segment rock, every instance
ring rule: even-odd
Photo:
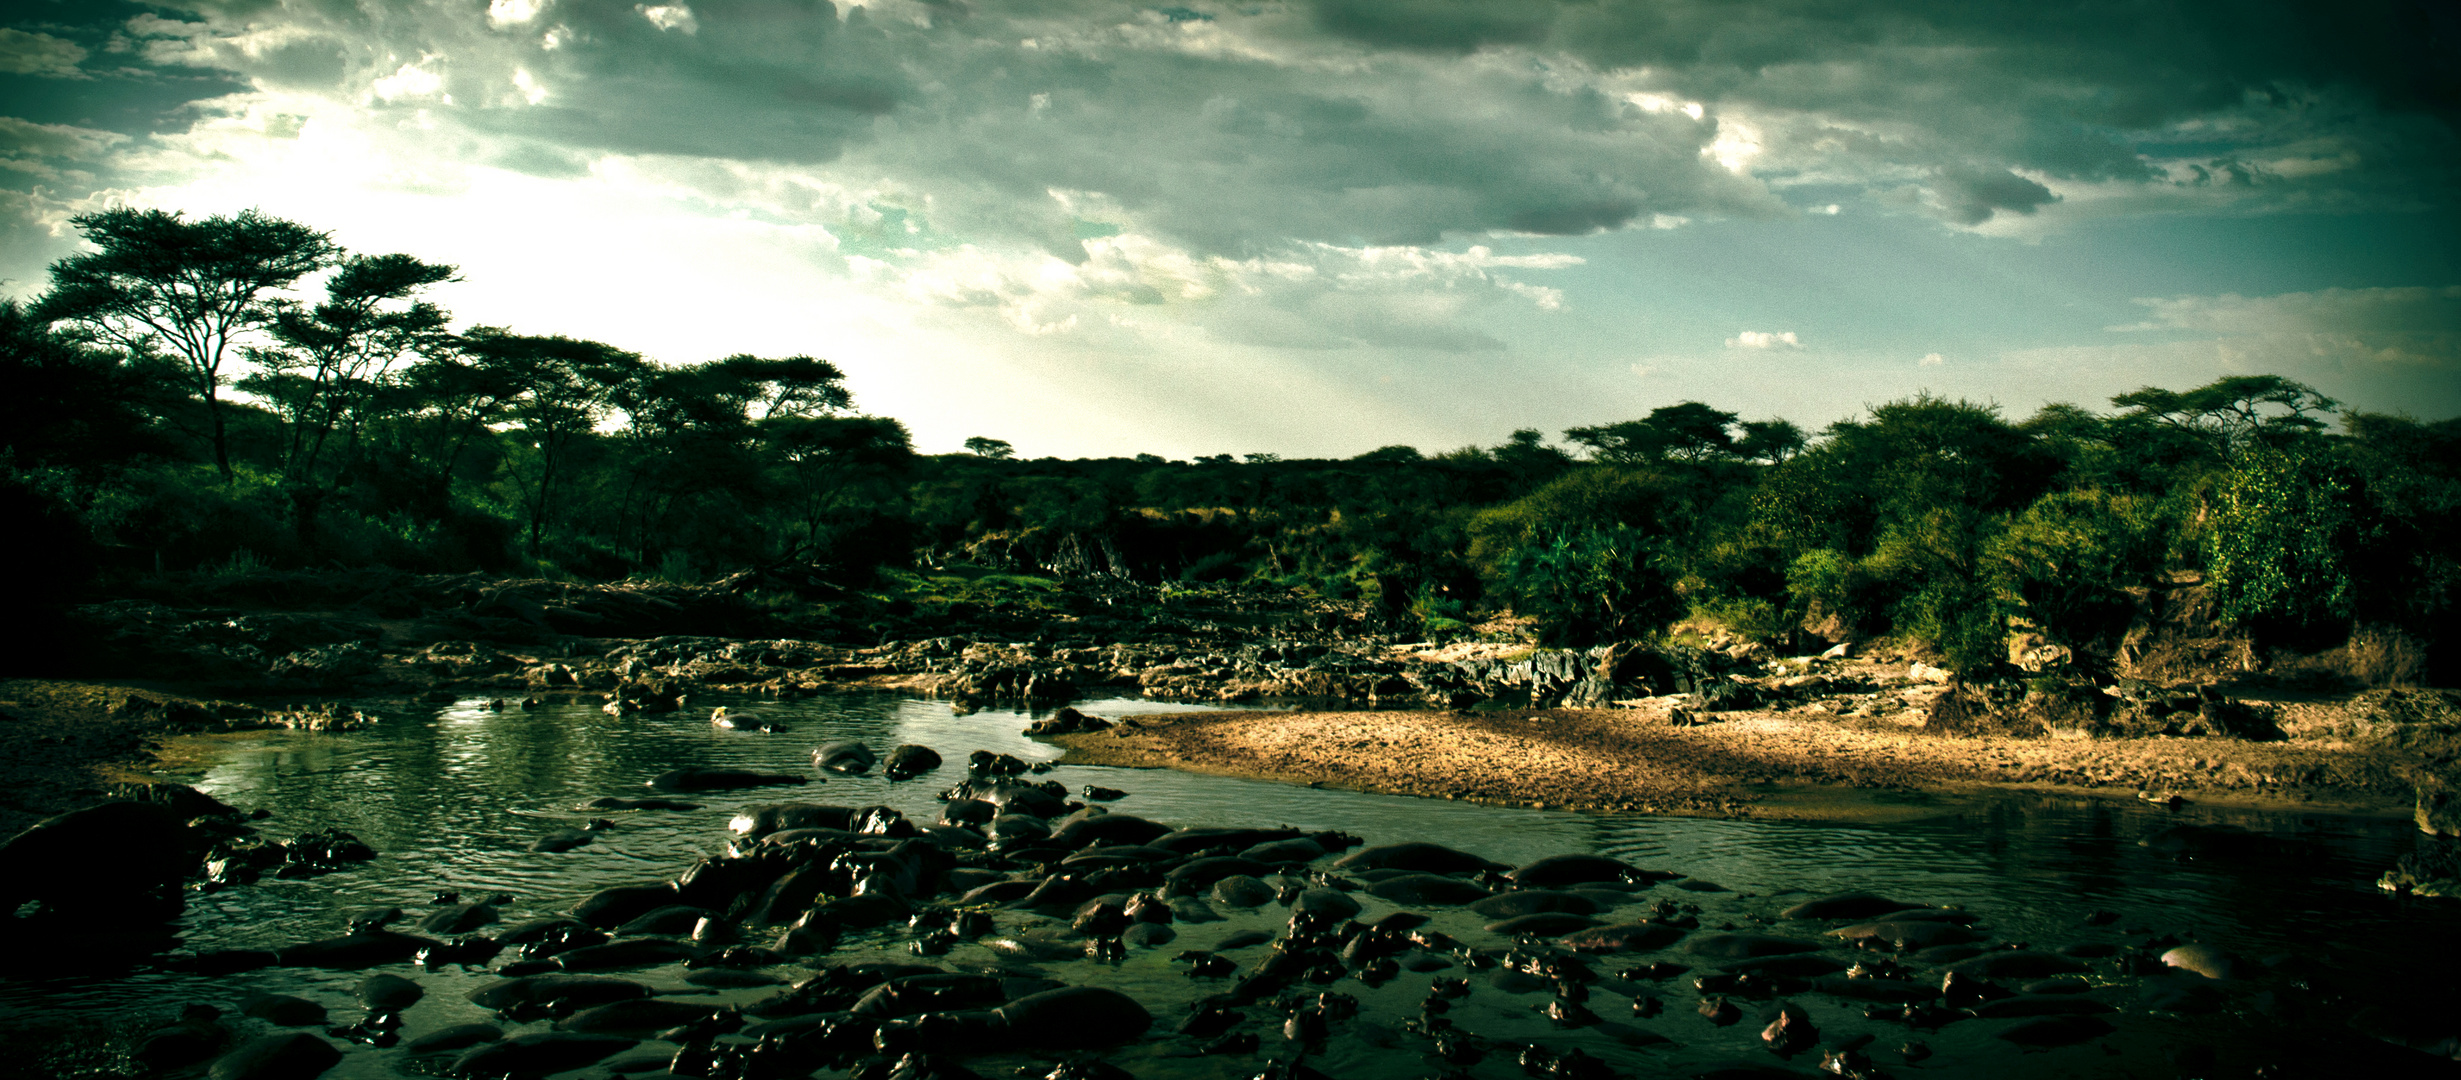
[[[181,910],[181,884],[201,865],[202,837],[188,829],[179,811],[163,803],[115,800],[44,819],[0,844],[0,912],[15,913],[26,901],[39,901],[45,911],[83,919],[168,918]]]
[[[2420,830],[2433,836],[2449,838],[2461,836],[2461,782],[2450,772],[2422,771],[2415,783],[2416,798],[2414,820]]]
[[[1050,736],[1096,732],[1110,729],[1114,724],[1110,721],[1083,714],[1071,707],[1064,706],[1045,719],[1035,722],[1022,733],[1031,736]]]

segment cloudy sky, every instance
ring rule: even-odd
[[[439,297],[462,321],[595,338],[677,364],[737,353],[823,355],[847,369],[860,408],[906,420],[927,452],[987,434],[1030,456],[1245,453],[1341,457],[1400,442],[1435,451],[1635,417],[1679,399],[1816,426],[1925,389],[2028,414],[2049,400],[2090,405],[2144,384],[2182,388],[2234,373],[2283,373],[2360,408],[2439,419],[2461,411],[2461,17],[2438,3],[1698,0],[1191,0],[1157,6],[1102,0],[245,0],[5,0],[0,38],[0,291],[37,294],[50,261],[78,250],[71,215],[120,203],[213,215],[253,207],[327,230],[356,252],[403,251],[463,268]]]

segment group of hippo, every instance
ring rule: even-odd
[[[1429,842],[1366,845],[1348,834],[1283,828],[1178,827],[1105,808],[1124,791],[1064,787],[1013,756],[976,751],[930,821],[886,807],[779,801],[734,812],[723,848],[664,880],[600,890],[560,915],[497,928],[500,901],[444,895],[413,925],[398,907],[361,913],[342,936],[271,950],[221,950],[180,958],[179,967],[213,976],[275,966],[367,971],[350,1023],[299,997],[260,995],[238,1005],[245,1022],[202,1004],[135,1042],[132,1058],[161,1073],[204,1068],[214,1080],[291,1080],[322,1075],[354,1044],[404,1057],[396,1071],[488,1078],[580,1075],[741,1080],[845,1074],[858,1080],[975,1080],[986,1073],[1055,1079],[1525,1076],[1566,1080],[1669,1074],[1719,1077],[2022,1074],[2064,1075],[2106,1055],[2154,1059],[2194,1077],[2268,1065],[2279,1048],[2246,1043],[2250,1010],[2296,1016],[2305,975],[2094,915],[2060,948],[1998,939],[1977,913],[1860,893],[1807,898],[1770,912],[1710,883],[1597,855],[1563,854],[1514,867]],[[677,795],[809,782],[803,776],[682,768],[650,780],[651,796],[593,799],[584,811],[650,813],[700,810]],[[497,1020],[428,1027],[406,1013],[427,991],[412,975],[458,965],[497,976],[465,996]],[[821,770],[860,773],[881,763],[867,747],[834,743],[814,755]],[[941,765],[930,749],[906,745],[888,755],[892,775],[916,776]],[[310,1028],[242,1039],[267,1027]]]

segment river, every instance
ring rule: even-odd
[[[1043,778],[1129,791],[1112,809],[1178,825],[1279,825],[1350,832],[1371,844],[1427,839],[1513,865],[1564,852],[1602,853],[1688,878],[1642,895],[1698,905],[1704,925],[1761,929],[1784,905],[1851,889],[1978,912],[1993,939],[2050,945],[2176,934],[2261,959],[2297,955],[2342,983],[2363,983],[2392,998],[2461,952],[2451,908],[2385,897],[2371,883],[2413,840],[2406,823],[2326,814],[2160,807],[2129,800],[1998,793],[1901,808],[1897,821],[1855,824],[1595,816],[1311,788],[1177,772],[1058,766]],[[890,806],[927,821],[975,748],[1049,762],[1058,751],[1019,734],[1032,717],[1004,708],[959,715],[944,701],[850,694],[779,703],[711,697],[680,713],[616,719],[578,703],[496,711],[479,701],[394,711],[366,730],[328,734],[275,732],[232,740],[193,785],[241,809],[266,811],[269,837],[334,826],[354,834],[381,853],[367,866],[306,880],[272,880],[193,896],[180,925],[183,951],[276,947],[339,934],[354,911],[398,904],[414,922],[441,891],[474,900],[504,893],[507,923],[558,913],[599,888],[658,881],[724,844],[726,819],[741,806],[787,800]],[[42,1025],[77,1016],[126,1033],[195,1001],[231,1007],[251,992],[283,992],[326,1003],[336,1025],[356,1019],[350,995],[365,973],[276,968],[215,978],[157,970],[0,983],[0,1023]],[[1599,994],[1595,1010],[1677,1042],[1641,1050],[1593,1031],[1557,1032],[1534,1015],[1548,996],[1481,991],[1466,1012],[1500,1037],[1583,1045],[1623,1069],[1754,1056],[1753,1023],[1717,1030],[1690,1013],[1698,999],[1680,979],[1654,987],[1668,1008],[1662,1019],[1636,1020],[1621,997]],[[695,795],[700,811],[595,813],[575,808],[596,795],[639,795],[648,776],[685,765],[812,773],[811,748],[838,739],[930,745],[949,760],[937,773],[906,781],[832,775],[809,786]],[[1428,1058],[1393,1050],[1426,1041],[1398,1031],[1426,989],[1423,975],[1380,989],[1337,985],[1369,1005],[1352,1030],[1310,1060],[1332,1076],[1429,1076]],[[1111,967],[1075,961],[1063,977],[1127,988],[1155,1009],[1159,1036],[1204,988],[1181,976],[1170,956],[1278,918],[1235,912],[1229,922],[1181,926],[1182,940]],[[430,990],[405,1016],[407,1034],[492,1018],[464,996],[493,979],[486,971],[398,967]],[[1256,1060],[1180,1057],[1158,1036],[1118,1058],[1139,1075],[1245,1076]],[[1961,1026],[1918,1035],[1939,1050],[1925,1075],[1983,1069],[2007,1048]],[[330,1077],[393,1077],[438,1071],[440,1063],[355,1047]],[[592,844],[560,854],[527,850],[537,837],[602,816],[614,821]],[[1910,1036],[1831,1002],[1812,1011],[1828,1031],[1870,1027],[1892,1049]],[[715,703],[787,726],[772,734],[714,729],[705,718]],[[1104,717],[1193,707],[1117,699],[1077,704]],[[1435,927],[1475,942],[1480,918],[1439,908]],[[903,933],[880,932],[840,954],[894,953]],[[2046,1076],[2067,1074],[2069,1049],[2021,1058]],[[2247,829],[2245,839],[2178,834],[2179,825]],[[2135,1062],[2156,1050],[2105,1043],[2104,1051]],[[1476,1075],[1517,1076],[1508,1059],[1491,1058]],[[631,976],[671,986],[680,967]],[[747,1002],[764,992],[741,990],[707,1000]],[[948,962],[988,961],[964,946]]]

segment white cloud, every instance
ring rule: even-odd
[[[1943,366],[1946,362],[1944,356],[1936,351],[1924,355],[1918,361],[1918,366],[1928,367]]]
[[[545,0],[490,0],[487,10],[487,16],[490,26],[497,28],[527,23],[535,19],[545,7]]]
[[[680,31],[688,35],[697,34],[700,27],[699,21],[692,10],[687,6],[680,4],[666,5],[636,5],[635,10],[661,31]]]
[[[442,90],[443,80],[436,74],[414,64],[404,64],[394,74],[374,80],[370,87],[376,97],[389,103],[399,99],[435,96]]]
[[[1779,349],[1799,349],[1803,347],[1795,331],[1769,332],[1746,330],[1741,332],[1735,337],[1726,339],[1725,343],[1728,348],[1739,348],[1764,350]]]

